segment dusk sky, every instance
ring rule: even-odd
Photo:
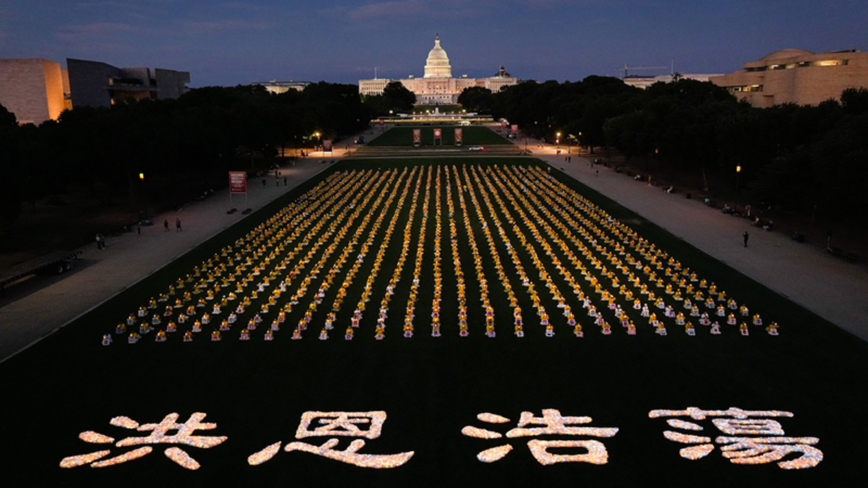
[[[668,73],[671,59],[675,57],[675,70],[683,73],[727,73],[780,48],[800,48],[816,52],[850,49],[868,50],[868,3],[864,0],[740,0],[718,1],[630,0],[370,0],[353,2],[345,0],[297,1],[259,0],[237,1],[203,0],[3,0],[0,4],[0,58],[45,58],[66,65],[66,57],[99,61],[122,67],[144,66],[190,71],[191,87],[245,84],[256,81],[295,80],[352,83],[372,77],[376,66],[381,79],[423,75],[424,62],[438,32],[451,63],[454,76],[491,76],[503,64],[512,75],[523,79],[575,81],[592,74],[616,76],[618,66],[664,66],[668,68],[634,72],[652,75]]]

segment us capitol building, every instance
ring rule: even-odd
[[[359,95],[381,95],[386,85],[393,81],[398,81],[416,95],[416,103],[421,105],[450,104],[455,104],[461,92],[468,88],[475,87],[484,87],[495,93],[505,86],[515,85],[520,81],[513,77],[501,66],[496,74],[488,78],[468,78],[465,74],[458,78],[453,78],[448,56],[440,44],[439,34],[435,39],[435,44],[429,53],[424,70],[424,78],[416,78],[412,76],[406,79],[394,80],[377,78],[365,80],[359,80]]]

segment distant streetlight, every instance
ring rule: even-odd
[[[736,192],[738,195],[739,191],[739,177],[742,167],[739,165],[737,165],[736,168],[736,175],[737,173],[736,182]]]

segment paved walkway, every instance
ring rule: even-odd
[[[561,147],[561,154],[557,156],[555,147],[546,144],[541,150],[531,139],[531,148],[535,155],[591,188],[605,195],[749,277],[779,293],[862,339],[868,341],[868,274],[864,265],[855,265],[830,256],[817,247],[792,241],[788,236],[750,226],[748,220],[727,215],[706,206],[701,201],[685,198],[684,194],[668,194],[659,187],[650,186],[609,168],[597,165],[592,170],[586,158],[573,154],[571,164],[564,161],[566,147]],[[742,236],[745,231],[749,232],[749,248],[743,248]]]
[[[66,324],[154,272],[188,251],[246,217],[240,212],[246,208],[257,210],[330,166],[320,162],[343,156],[345,151],[341,148],[332,154],[316,152],[293,165],[281,168],[280,185],[276,186],[273,174],[265,178],[266,184],[259,178],[249,178],[247,203],[244,196],[234,196],[230,207],[228,188],[206,199],[179,210],[155,216],[153,227],[142,227],[140,236],[135,231],[116,237],[108,237],[106,250],[98,251],[95,243],[81,248],[83,252],[72,273],[58,276],[48,285],[27,282],[9,288],[0,313],[0,361],[5,359]],[[35,291],[23,297],[19,288],[37,287]],[[175,218],[181,219],[183,232],[175,232]],[[163,220],[170,222],[170,232],[164,232]],[[239,211],[230,215],[225,212],[233,206]],[[52,278],[38,277],[38,280],[52,281]],[[282,184],[284,175],[287,179],[287,185]]]

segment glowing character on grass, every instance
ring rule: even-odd
[[[217,424],[201,422],[207,414],[198,412],[191,415],[185,423],[180,424],[176,422],[180,416],[176,413],[169,414],[158,424],[141,424],[125,416],[112,418],[110,424],[117,427],[142,432],[151,432],[147,437],[128,437],[116,442],[114,438],[91,431],[82,432],[78,437],[83,441],[95,444],[108,444],[115,443],[115,447],[144,446],[102,461],[98,461],[111,453],[108,449],[82,455],[66,457],[60,463],[61,468],[71,468],[87,464],[96,469],[126,462],[145,456],[154,450],[148,444],[177,444],[206,449],[219,445],[228,438],[224,436],[204,436],[192,435],[198,430],[213,430]],[[201,465],[183,450],[177,447],[166,448],[164,454],[170,459],[186,469],[197,470]],[[166,435],[171,431],[176,431],[175,435]]]
[[[388,455],[364,454],[357,453],[365,444],[364,440],[356,439],[344,450],[333,449],[339,442],[338,436],[363,438],[371,440],[379,437],[386,417],[386,411],[356,412],[325,412],[309,411],[304,413],[295,435],[296,439],[311,437],[332,437],[321,446],[300,442],[290,442],[284,447],[285,452],[302,451],[360,467],[380,469],[395,468],[404,464],[414,455],[414,451]],[[277,442],[248,457],[248,464],[259,465],[271,459],[280,450],[281,442]],[[315,420],[319,425],[311,430],[310,426]],[[368,429],[364,430],[359,427],[360,424],[368,424]]]
[[[780,411],[747,411],[734,407],[724,410],[711,410],[707,411],[694,407],[690,407],[685,410],[654,410],[648,413],[650,418],[676,417],[689,417],[694,420],[704,420],[708,417],[722,417],[712,419],[713,425],[721,432],[729,435],[717,436],[714,440],[720,447],[722,455],[734,464],[768,464],[776,461],[781,469],[804,469],[814,467],[823,460],[823,452],[813,446],[820,441],[816,437],[786,437],[780,423],[772,418],[793,417],[792,412]],[[713,451],[715,446],[710,437],[683,433],[667,430],[663,434],[668,440],[690,445],[680,450],[681,457],[692,460],[701,459]],[[699,432],[705,430],[702,426],[694,422],[671,418],[667,422],[669,426],[678,429]],[[791,453],[802,453],[799,457],[786,461],[779,461]]]
[[[531,437],[546,435],[585,436],[611,438],[618,432],[619,428],[600,428],[579,426],[593,422],[590,417],[566,417],[561,415],[558,409],[543,409],[543,417],[534,417],[531,412],[522,412],[518,425],[504,434],[508,438]],[[608,455],[605,445],[597,440],[543,440],[531,439],[527,444],[533,456],[540,464],[545,465],[567,462],[583,462],[600,465],[608,463]],[[491,463],[504,458],[513,448],[510,443],[481,451],[476,457],[482,462]],[[461,431],[464,436],[487,439],[498,439],[504,437],[501,433],[466,425]],[[482,413],[476,416],[481,422],[501,424],[511,422],[506,418],[492,413]],[[553,454],[548,452],[548,448],[584,448],[588,452],[581,454]],[[538,425],[542,427],[526,427]]]

